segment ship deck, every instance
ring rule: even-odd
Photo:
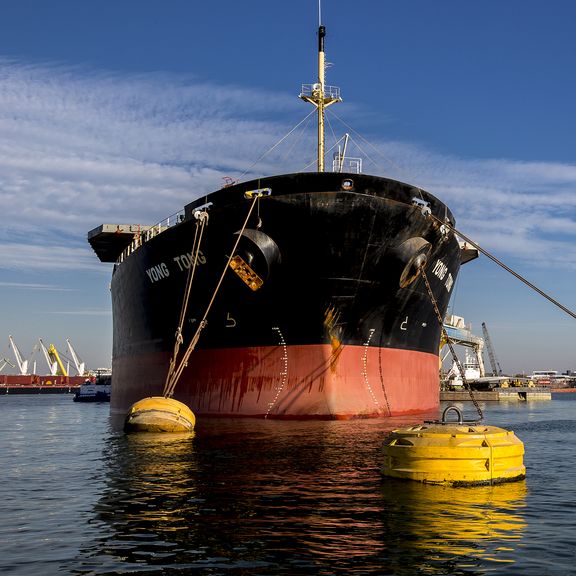
[[[125,248],[129,246],[134,239],[136,234],[141,234],[152,228],[152,226],[136,224],[103,224],[88,232],[88,241],[98,257],[103,262],[114,263]]]

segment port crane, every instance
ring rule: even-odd
[[[4,369],[7,364],[14,368],[15,366],[11,361],[6,358],[2,358],[4,359],[0,360],[0,372]]]
[[[68,370],[64,365],[57,350],[53,344],[49,345],[48,350],[41,339],[39,339],[40,346],[42,350],[49,367],[50,374],[53,376],[60,374],[64,376],[68,376]]]
[[[79,376],[85,375],[85,364],[77,355],[69,339],[66,340],[69,351],[71,355],[77,372]]]
[[[24,360],[11,335],[9,335],[9,341],[14,353],[17,364],[21,375],[28,375],[28,360]]]
[[[487,328],[486,323],[482,322],[482,327],[485,343],[487,348],[493,376],[498,376],[502,375],[502,370],[496,356]]]

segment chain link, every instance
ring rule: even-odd
[[[484,416],[482,411],[465,376],[463,368],[457,356],[451,341],[446,332],[444,327],[442,314],[441,314],[436,301],[423,266],[420,269],[423,279],[441,328],[442,334],[449,347],[451,353],[460,373],[464,387],[466,388],[470,395],[472,401],[478,413],[480,420],[483,420]]]

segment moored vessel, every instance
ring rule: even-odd
[[[145,397],[163,395],[186,403],[197,416],[243,416],[281,418],[353,418],[425,413],[437,409],[439,401],[439,350],[441,326],[436,314],[444,314],[460,265],[476,255],[462,247],[453,231],[454,219],[448,207],[436,197],[418,187],[392,179],[343,170],[343,161],[335,163],[336,172],[324,171],[324,109],[340,100],[339,89],[325,85],[324,26],[319,26],[318,82],[303,87],[300,97],[318,108],[318,171],[273,176],[227,186],[186,205],[183,212],[161,226],[103,225],[89,233],[88,239],[102,261],[115,262],[111,285],[113,316],[113,361],[112,412],[125,414],[133,403]]]
[[[112,376],[110,370],[102,369],[98,369],[93,377],[84,379],[85,380],[79,387],[75,393],[73,400],[76,402],[110,402]]]

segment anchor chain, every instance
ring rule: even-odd
[[[451,353],[460,373],[464,387],[466,388],[477,411],[479,416],[479,420],[482,421],[484,417],[483,413],[473,393],[472,389],[467,380],[462,366],[457,356],[451,341],[444,328],[442,314],[441,314],[427,277],[424,266],[420,266],[420,271],[435,312],[441,328],[442,334],[449,347]]]

